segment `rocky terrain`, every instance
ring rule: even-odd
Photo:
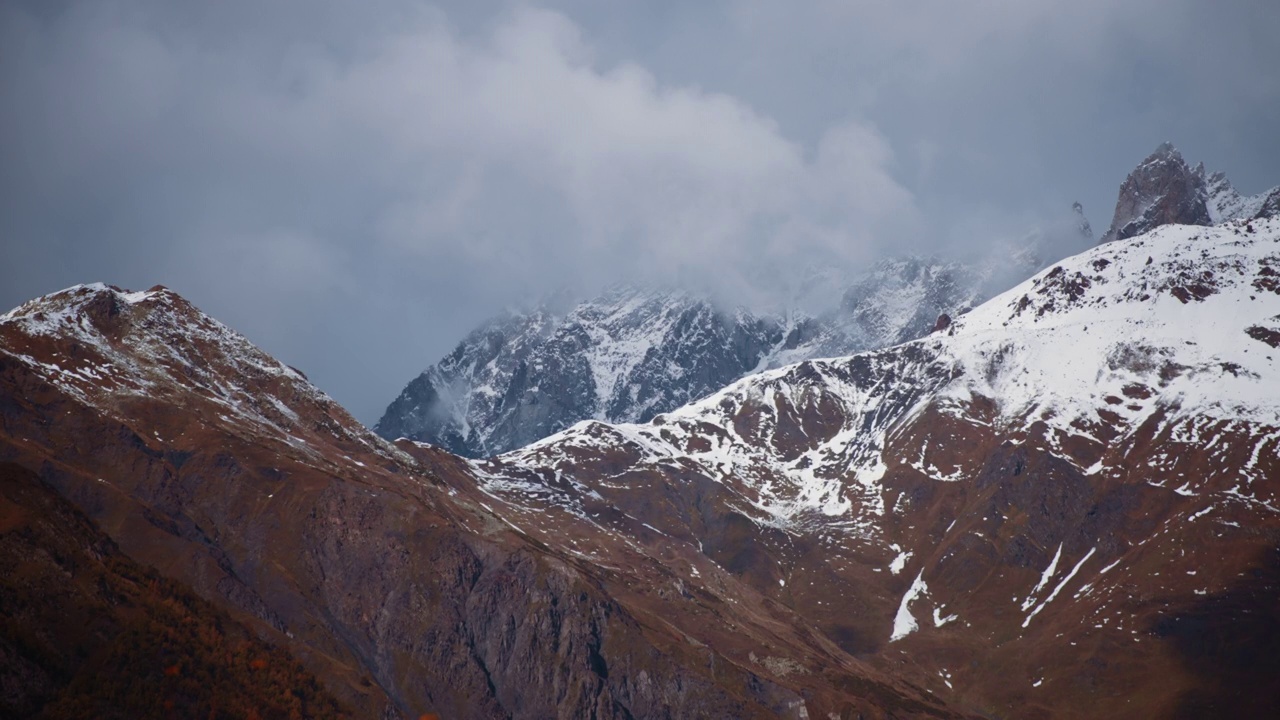
[[[7,718],[191,717],[210,718],[341,718],[350,716],[289,653],[264,641],[178,583],[132,561],[82,515],[27,468],[0,463],[0,714]]]
[[[638,522],[667,545],[704,556],[773,600],[797,611],[842,649],[922,686],[954,705],[992,717],[1269,717],[1280,705],[1280,696],[1268,680],[1280,670],[1271,648],[1279,641],[1280,465],[1280,219],[1213,227],[1169,226],[1061,262],[924,339],[852,358],[812,361],[748,377],[716,394],[639,426],[587,422],[526,448],[476,465],[489,490],[506,501],[510,521],[545,542],[584,527],[583,553],[604,565],[619,562],[608,550]]]
[[[520,528],[471,465],[439,451],[406,443],[395,447],[366,430],[304,378],[163,287],[136,293],[93,284],[33,300],[0,318],[0,460],[31,470],[88,516],[129,556],[182,583],[296,657],[359,717],[632,717],[966,717],[924,691],[867,665],[815,630],[804,618],[688,549],[618,537],[614,565],[595,562],[580,549],[573,531],[549,544]],[[687,553],[701,574],[689,574],[673,553]]]

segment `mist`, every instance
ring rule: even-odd
[[[972,258],[1040,231],[1059,255],[1080,250],[1061,228],[1078,199],[1100,235],[1126,172],[1164,139],[1229,176],[1244,193],[1280,183],[1279,12],[1266,2],[966,3],[811,2],[593,3],[231,2],[205,6],[135,0],[91,2],[16,2],[0,6],[0,304],[6,308],[76,283],[102,281],[137,289],[166,284],[296,368],[370,424],[404,384],[487,316],[565,287],[583,293],[623,280],[678,284],[757,307],[795,293],[815,269],[853,273],[884,256],[920,252]]]

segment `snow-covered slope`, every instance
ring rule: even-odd
[[[993,405],[982,417],[1008,436],[1039,432],[1060,451],[1069,439],[1080,442],[1062,455],[1092,472],[1102,472],[1101,455],[1125,433],[1135,432],[1157,413],[1167,425],[1193,418],[1280,427],[1280,295],[1280,221],[1261,220],[1247,233],[1239,223],[1219,227],[1165,226],[1146,236],[1063,261],[956,320],[947,331],[898,347],[847,358],[810,361],[754,375],[646,425],[623,425],[604,430],[591,421],[500,458],[500,463],[554,465],[573,447],[598,444],[597,433],[642,444],[650,460],[693,462],[710,476],[733,478],[758,492],[753,504],[782,523],[803,517],[808,510],[848,518],[881,514],[886,502],[876,481],[884,468],[883,446],[888,433],[928,405],[965,415],[981,398]],[[921,449],[920,468],[939,479],[961,480],[932,464],[929,448]],[[750,426],[738,421],[748,411],[754,414]]]
[[[1061,715],[1084,716],[1098,711],[1070,680],[1091,662],[1146,669],[1136,677],[1119,668],[1094,682],[1146,688],[1176,715],[1170,688],[1151,686],[1151,668],[1171,668],[1182,650],[1162,638],[1208,596],[1247,594],[1247,614],[1272,590],[1241,587],[1280,525],[1280,219],[1266,218],[1211,227],[1171,225],[1061,261],[923,339],[853,357],[809,361],[749,376],[706,398],[642,424],[583,423],[533,445],[475,465],[492,493],[537,518],[626,516],[677,542],[686,542],[808,617],[847,649],[917,666],[936,693],[960,688],[1009,713],[1040,696]],[[1212,622],[1235,623],[1230,612]]]

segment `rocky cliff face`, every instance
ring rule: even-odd
[[[98,524],[125,553],[182,582],[271,641],[289,650],[359,717],[575,718],[884,716],[961,717],[937,700],[850,655],[811,628],[803,618],[687,548],[670,546],[621,515],[586,522],[550,543],[532,535],[476,467],[432,448],[383,442],[301,377],[165,288],[133,293],[99,285],[79,287],[39,299],[0,317],[0,459],[34,472]],[[589,543],[588,531],[627,522],[628,534],[610,535],[611,548]]]
[[[723,312],[708,300],[687,293],[626,287],[615,289],[561,314],[544,307],[524,315],[514,314],[491,321],[472,333],[447,357],[414,380],[388,408],[375,430],[386,438],[408,437],[428,441],[467,456],[483,456],[524,445],[588,417],[626,421],[647,420],[658,412],[685,404],[757,368],[770,351],[784,341],[782,325],[741,311]]]
[[[1131,173],[1122,185],[1111,225],[1101,242],[1121,240],[1145,233],[1164,225],[1175,224],[1208,226],[1234,220],[1276,216],[1274,210],[1266,209],[1276,204],[1274,198],[1280,197],[1280,187],[1256,196],[1241,196],[1223,173],[1217,172],[1206,178],[1203,163],[1191,168],[1172,144],[1163,143]]]

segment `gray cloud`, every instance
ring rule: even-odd
[[[700,3],[563,0],[539,5],[485,1],[428,5],[402,0],[199,4],[100,0],[92,2],[12,3],[0,7],[0,234],[0,304],[8,306],[76,282],[103,280],[135,288],[167,283],[308,374],[368,422],[408,378],[449,348],[467,328],[507,304],[566,285],[642,277],[695,283],[749,301],[769,274],[783,287],[813,266],[855,266],[901,250],[972,251],[1050,224],[1078,197],[1098,226],[1105,224],[1118,182],[1133,164],[1164,138],[1229,173],[1245,192],[1280,182],[1280,77],[1280,14],[1263,2],[944,2],[723,0]]]

